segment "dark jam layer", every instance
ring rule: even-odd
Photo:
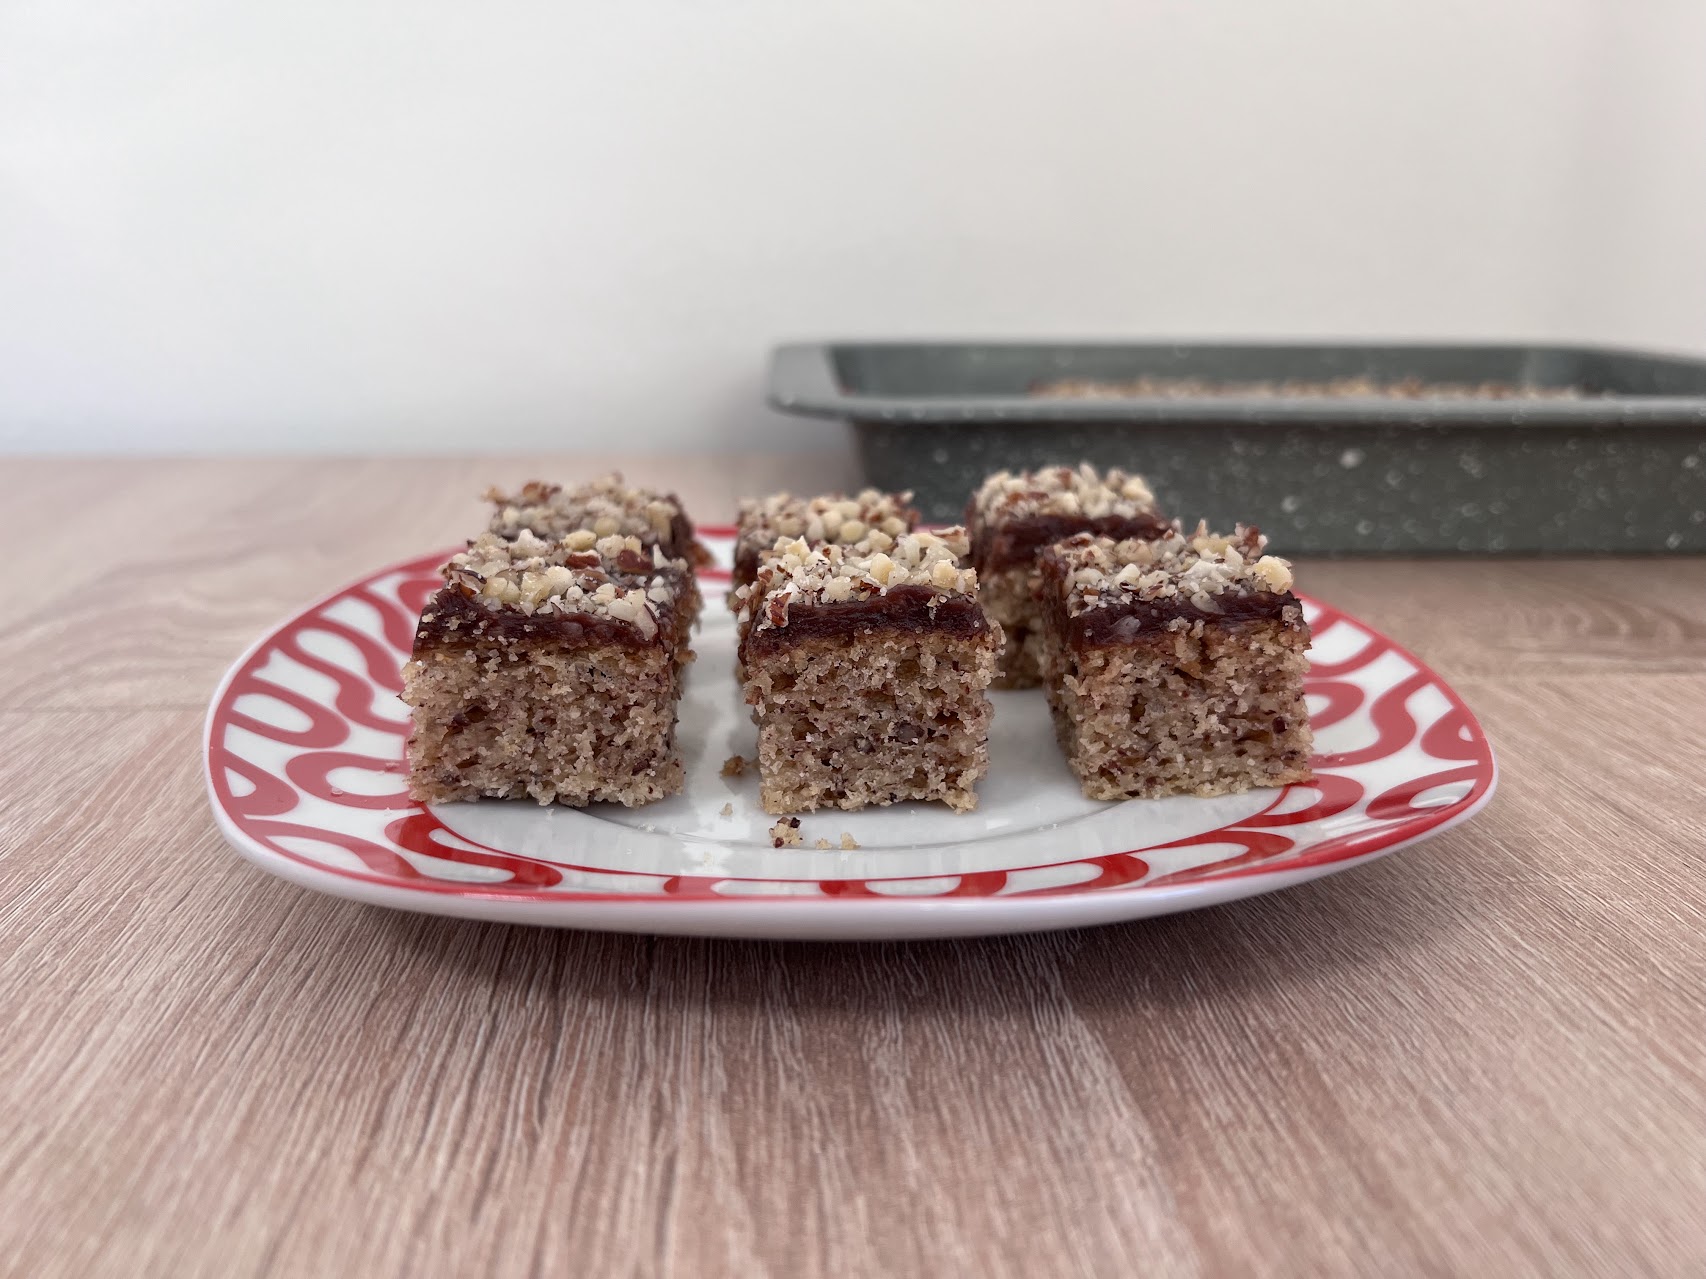
[[[1295,594],[1254,593],[1244,594],[1224,593],[1214,598],[1218,611],[1202,610],[1187,600],[1176,598],[1161,601],[1121,600],[1069,616],[1062,583],[1050,573],[1045,584],[1044,612],[1046,628],[1062,637],[1068,649],[1117,646],[1133,643],[1178,621],[1232,624],[1254,621],[1280,621],[1289,628],[1302,626],[1302,610]]]
[[[756,579],[759,563],[759,551],[754,548],[749,550],[739,550],[734,560],[731,577],[733,588],[748,585]]]
[[[1085,517],[1061,515],[1040,515],[1024,517],[1003,523],[985,524],[976,521],[968,508],[967,519],[972,530],[971,564],[980,574],[1033,564],[1042,548],[1081,533],[1090,533],[1119,540],[1158,538],[1171,530],[1171,524],[1159,515]]]
[[[660,546],[666,556],[686,560],[689,565],[695,567],[704,567],[713,563],[713,557],[705,546],[696,539],[695,527],[684,511],[674,494],[669,494],[667,500],[675,504],[676,513],[672,520],[668,537],[660,540]]]
[[[750,626],[741,644],[740,656],[742,663],[789,648],[805,640],[888,634],[944,634],[969,636],[986,632],[990,626],[979,602],[962,594],[945,596],[931,586],[900,586],[865,600],[792,606],[786,627]]]
[[[657,633],[647,639],[633,623],[609,617],[576,612],[526,614],[512,607],[491,609],[448,584],[437,592],[424,609],[415,635],[415,649],[484,643],[511,644],[545,642],[571,647],[611,645],[640,649],[673,646],[677,641],[676,609],[653,607],[659,613]]]

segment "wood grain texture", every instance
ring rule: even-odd
[[[661,940],[509,928],[390,913],[315,896],[252,870],[224,849],[205,807],[197,756],[202,706],[224,666],[269,622],[371,565],[453,540],[481,483],[591,468],[593,462],[0,463],[0,522],[25,563],[51,566],[0,620],[0,1274],[75,1275],[1662,1275],[1706,1274],[1706,564],[1696,560],[1332,562],[1300,565],[1306,587],[1392,632],[1451,678],[1485,722],[1504,771],[1499,796],[1473,824],[1361,870],[1234,906],[1076,933],[949,943],[818,945]],[[632,463],[631,473],[677,485],[707,523],[756,486],[834,482],[810,459]],[[67,490],[94,483],[112,498],[101,554],[67,553],[51,518]]]

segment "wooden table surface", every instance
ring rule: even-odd
[[[1703,1275],[1706,1258],[1706,561],[1680,560],[1304,562],[1303,583],[1413,647],[1458,688],[1483,721],[1502,763],[1501,791],[1479,819],[1406,853],[1281,894],[1155,921],[1054,935],[943,943],[817,945],[646,939],[466,923],[346,904],[267,877],[227,851],[204,800],[197,740],[206,700],[224,667],[270,622],[355,574],[461,536],[486,481],[586,473],[604,459],[0,462],[0,530],[9,548],[0,662],[0,1274],[137,1275]],[[738,491],[844,482],[837,460],[812,457],[630,461],[631,476],[677,488],[702,522],[726,520]]]

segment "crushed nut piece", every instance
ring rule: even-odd
[[[842,832],[840,836],[840,847],[844,850],[854,850],[861,847],[849,832]]]
[[[819,837],[814,841],[814,848],[820,850],[828,850],[832,847],[830,842],[827,838]]]

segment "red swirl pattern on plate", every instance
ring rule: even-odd
[[[236,831],[277,856],[322,872],[416,892],[526,900],[729,900],[743,885],[731,877],[671,875],[580,866],[479,845],[450,829],[405,793],[402,758],[408,720],[396,694],[420,609],[437,585],[440,552],[380,571],[298,614],[265,638],[238,663],[209,710],[205,762],[213,801]],[[1279,791],[1261,812],[1226,827],[1148,848],[960,875],[824,880],[793,885],[820,900],[1025,896],[1143,892],[1168,886],[1291,872],[1366,857],[1417,837],[1476,807],[1494,783],[1492,754],[1474,718],[1453,691],[1421,662],[1389,640],[1325,605],[1308,599],[1316,653],[1307,685],[1315,728],[1349,733],[1360,745],[1315,757],[1316,782]],[[266,673],[275,661],[296,667],[321,693],[287,687]],[[726,581],[726,570],[708,569],[701,577]],[[1040,871],[1065,882],[1031,884]],[[713,538],[733,531],[704,529]]]

